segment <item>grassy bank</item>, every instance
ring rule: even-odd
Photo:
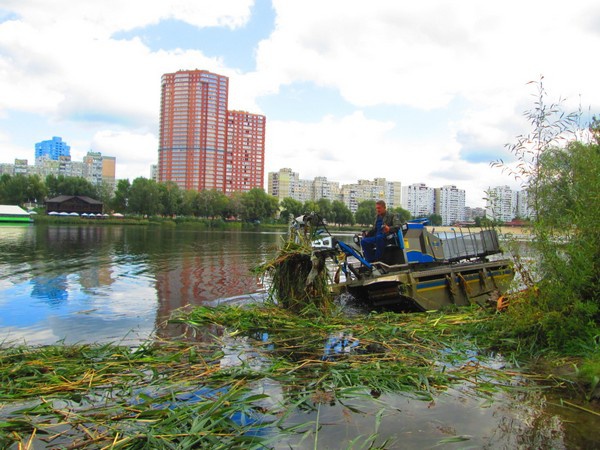
[[[168,218],[170,217],[153,217],[147,218],[139,216],[129,216],[122,218],[107,218],[91,219],[79,217],[66,217],[56,216],[38,215],[34,217],[34,223],[39,224],[78,225],[85,226],[89,225],[96,226],[119,225],[147,225],[174,226],[191,228],[214,229],[237,230],[259,230],[263,229],[276,230],[284,230],[287,228],[282,225],[257,225],[233,221],[226,221],[219,219],[211,219],[184,217]]]

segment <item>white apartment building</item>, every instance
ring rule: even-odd
[[[436,188],[434,192],[435,204],[434,210],[437,215],[441,216],[442,220],[442,225],[451,225],[457,222],[465,220],[465,191],[453,185],[446,185],[440,188]]]
[[[527,190],[521,190],[516,193],[516,216],[522,219],[532,218],[535,216],[532,203],[531,205],[531,197]]]
[[[400,182],[389,182],[384,178],[376,178],[372,181],[368,180],[359,180],[354,184],[342,185],[341,192],[342,201],[354,214],[360,203],[364,201],[370,200],[374,201],[381,200],[385,201],[388,209],[390,209],[401,206],[401,199],[402,191]]]
[[[2,173],[6,173],[10,175],[39,175],[42,179],[49,175],[72,177],[81,177],[86,179],[92,184],[96,186],[106,183],[114,190],[115,180],[115,176],[116,158],[108,156],[102,156],[100,152],[90,152],[83,159],[83,161],[72,161],[70,156],[60,156],[55,160],[46,155],[36,158],[35,165],[29,167],[27,159],[15,159],[15,164],[2,164]]]
[[[276,172],[269,172],[268,177],[268,193],[276,197],[280,202],[287,197],[303,202],[314,201],[324,198],[332,201],[337,200],[341,201],[354,213],[357,209],[360,202],[367,200],[385,200],[388,208],[393,208],[401,205],[401,182],[389,182],[384,178],[377,178],[372,181],[368,180],[360,180],[354,184],[341,185],[337,182],[330,181],[325,177],[316,177],[312,180],[306,180],[300,179],[299,175],[290,168],[283,168]]]
[[[416,183],[402,188],[402,207],[410,212],[413,218],[426,217],[434,213],[435,208],[435,192],[433,188],[427,187],[425,183]]]
[[[486,207],[486,217],[490,219],[505,222],[509,222],[517,216],[517,192],[513,191],[508,185],[503,186],[489,187],[487,192]]]

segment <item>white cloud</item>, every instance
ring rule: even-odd
[[[116,169],[117,170],[116,177],[119,179],[124,178],[128,178],[130,174],[138,174],[131,176],[131,182],[136,176],[150,177],[150,165],[157,163],[158,140],[156,136],[150,133],[138,133],[125,131],[117,132],[110,130],[101,130],[96,133],[92,140],[92,147],[94,151],[99,151],[104,155],[116,157],[117,164]]]
[[[117,157],[118,177],[148,176],[149,164],[155,162],[161,74],[178,70],[200,68],[230,76],[230,107],[267,114],[267,171],[289,166],[304,177],[323,175],[342,182],[381,176],[407,183],[422,181],[431,184],[451,180],[449,168],[463,186],[496,179],[483,165],[470,163],[463,158],[470,153],[501,151],[516,135],[527,131],[521,112],[533,104],[532,89],[525,84],[543,74],[550,95],[568,97],[566,108],[576,109],[580,101],[594,112],[600,107],[593,50],[600,44],[600,5],[588,0],[570,4],[508,1],[495,5],[472,0],[450,3],[440,0],[416,3],[381,0],[375,3],[353,0],[272,0],[276,15],[275,30],[257,46],[256,72],[244,73],[234,65],[226,66],[223,58],[206,56],[201,46],[195,50],[152,51],[141,39],[115,39],[116,33],[152,25],[168,19],[181,20],[198,27],[241,28],[249,21],[253,0],[234,0],[225,2],[176,0],[82,1],[3,0],[3,10],[15,13],[0,23],[0,120],[15,111],[42,115],[58,125],[80,126],[81,133],[68,140],[79,153],[91,148]],[[278,94],[283,86],[295,83],[311,83],[338,91],[356,112],[337,117],[316,102],[313,109],[323,120],[285,122],[277,117],[277,110],[261,111],[257,106],[261,96]],[[446,134],[417,139],[410,135],[398,136],[401,124],[370,119],[367,112],[384,104],[432,112],[435,128],[449,130]],[[4,149],[15,155],[20,148],[5,130]],[[374,156],[375,162],[365,160],[365,155]]]

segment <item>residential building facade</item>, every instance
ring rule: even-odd
[[[182,70],[175,73],[163,74],[161,81],[161,100],[158,159],[158,182],[174,181],[181,189],[197,190],[214,189],[222,192],[245,191],[264,185],[264,150],[265,120],[264,116],[237,111],[228,111],[229,77],[202,70]]]
[[[435,200],[433,188],[427,187],[425,183],[416,183],[402,188],[402,207],[410,212],[413,218],[426,217],[434,213]]]
[[[517,215],[517,193],[505,184],[504,186],[488,187],[486,203],[486,217],[493,220],[504,222],[511,222]]]
[[[267,118],[263,115],[253,114],[243,111],[228,111],[227,128],[227,143],[225,185],[225,193],[240,192],[246,192],[255,187],[263,188],[264,184],[265,129]]]
[[[35,144],[35,159],[45,156],[52,160],[57,160],[61,157],[70,157],[70,146],[66,142],[62,141],[62,137],[54,137],[50,140],[42,141]]]
[[[292,198],[299,201],[298,195],[296,194],[299,178],[298,173],[294,172],[289,168],[283,168],[276,172],[269,172],[268,177],[268,188],[267,192],[277,198],[280,203],[285,198]]]
[[[85,179],[95,186],[99,186],[106,183],[112,191],[115,185],[116,158],[111,156],[104,156],[99,152],[94,152],[90,151],[83,159],[83,161],[72,161],[70,156],[61,156],[56,160],[51,159],[48,155],[43,155],[37,158],[33,166],[28,165],[28,160],[24,159],[15,159],[15,164],[4,164],[0,165],[2,172],[11,175],[37,175],[43,178],[49,175],[71,177],[81,177]]]
[[[442,225],[451,225],[457,222],[461,222],[465,220],[465,191],[453,185],[446,185],[439,188],[435,188],[434,193],[434,213],[442,217]]]
[[[268,172],[268,193],[276,197],[280,203],[286,197],[302,202],[324,199],[341,201],[354,213],[357,209],[360,202],[368,200],[385,200],[389,209],[401,206],[401,182],[389,182],[384,178],[377,178],[373,180],[360,180],[356,183],[339,186],[339,182],[330,181],[325,177],[316,177],[312,180],[301,179],[298,173],[294,172],[289,168],[283,168],[276,172]]]

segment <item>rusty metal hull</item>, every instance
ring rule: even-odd
[[[416,311],[435,310],[454,305],[461,306],[484,303],[492,297],[499,295],[507,290],[514,276],[514,272],[509,260],[466,262],[426,268],[414,268],[409,266],[390,268],[386,273],[379,275],[370,275],[331,286],[334,292],[347,292],[360,301],[372,306],[394,306],[407,311]]]

